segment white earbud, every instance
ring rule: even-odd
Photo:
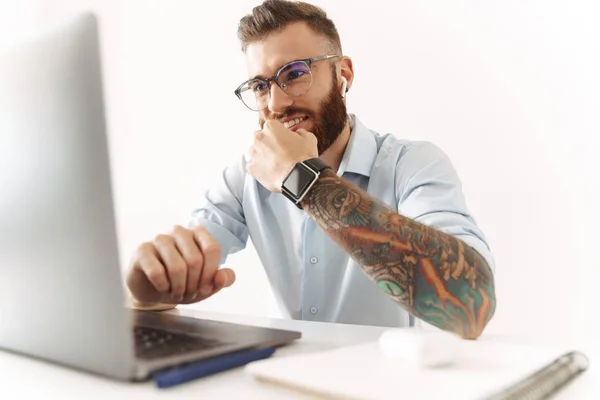
[[[345,77],[342,77],[342,85],[341,94],[342,98],[344,98],[346,94],[347,85],[347,81]]]

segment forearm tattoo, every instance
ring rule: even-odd
[[[339,244],[363,269],[366,274],[390,297],[415,316],[442,329],[453,332],[464,338],[474,339],[479,336],[495,311],[495,300],[493,276],[485,260],[472,248],[457,238],[398,214],[346,180],[340,179],[332,170],[326,169],[302,202],[303,208],[335,242]]]

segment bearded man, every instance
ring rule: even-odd
[[[414,326],[415,318],[468,339],[476,339],[494,314],[496,304],[493,275],[493,258],[483,233],[468,210],[457,174],[445,152],[431,143],[402,140],[391,134],[383,135],[368,129],[355,115],[347,113],[345,99],[355,79],[352,59],[344,55],[337,28],[321,8],[302,2],[267,0],[239,22],[238,33],[250,77],[233,92],[251,112],[257,112],[261,129],[255,133],[252,147],[237,162],[224,170],[219,184],[207,191],[203,202],[194,212],[188,226],[178,227],[139,246],[133,257],[126,281],[137,309],[162,310],[201,301],[234,283],[234,271],[222,267],[229,254],[243,250],[251,237],[283,314],[292,319],[397,327]]]

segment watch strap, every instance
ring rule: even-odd
[[[325,169],[330,167],[330,166],[323,162],[321,159],[317,158],[314,158],[306,160],[303,163],[309,167],[316,172],[320,172]]]

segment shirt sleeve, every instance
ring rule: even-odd
[[[484,234],[469,211],[467,207],[459,177],[449,158],[441,149],[429,142],[417,142],[405,152],[397,165],[396,184],[396,197],[398,201],[398,210],[400,214],[459,238],[479,253],[487,262],[492,271],[495,271],[495,263]]]
[[[246,173],[242,162],[239,162],[225,169],[216,185],[207,190],[201,203],[198,208],[194,210],[188,222],[188,228],[202,226],[214,237],[221,247],[221,265],[225,263],[228,256],[246,247],[248,236],[248,231],[243,210],[243,195]]]

